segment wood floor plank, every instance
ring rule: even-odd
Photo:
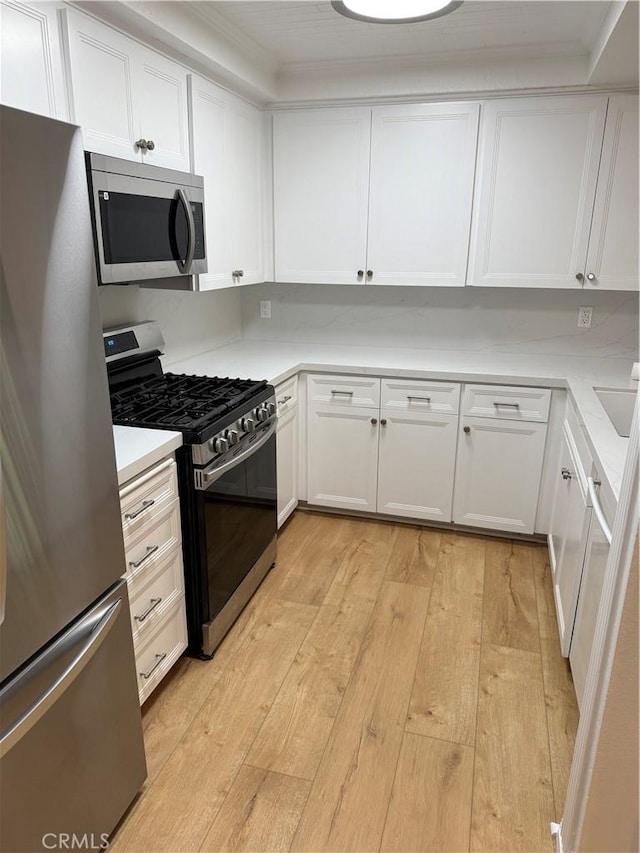
[[[162,684],[147,701],[142,709],[143,728],[147,768],[147,787],[151,784],[172,752],[175,748],[209,695],[220,679],[222,670],[215,660],[205,662],[185,657],[180,660]]]
[[[482,651],[470,850],[479,851],[552,851],[552,844],[549,832],[549,822],[555,817],[540,655],[522,650],[483,643]]]
[[[308,795],[310,782],[252,767],[245,766],[241,767],[225,801],[199,850],[214,853],[222,851],[245,851],[249,853],[284,853],[288,851]]]
[[[442,535],[441,531],[403,526],[398,528],[397,536],[392,554],[387,569],[385,580],[431,587],[435,573],[439,548],[441,543]]]
[[[344,604],[339,607],[332,605],[323,605],[296,657],[247,758],[248,764],[310,780],[314,778],[329,737],[363,638],[373,605]]]
[[[539,641],[535,586],[532,557],[532,547],[526,544],[490,539],[486,541],[486,558],[483,624],[483,641],[493,644],[506,646],[539,653]]]
[[[292,850],[368,851],[377,849],[381,841],[385,817],[403,734],[403,727],[428,600],[428,592],[423,588],[385,581],[374,610],[346,693],[292,845]]]
[[[484,565],[484,542],[482,538],[448,533],[443,535],[429,607],[406,724],[407,731],[473,746],[475,739],[478,681],[480,653]]]
[[[235,660],[224,666],[219,680],[149,790],[141,798],[135,809],[116,836],[112,849],[116,851],[180,851],[184,853],[198,849],[219,810],[244,759],[317,612],[317,608],[286,601],[267,599],[244,632],[244,641],[238,644]]]
[[[422,853],[426,851],[451,851],[455,853],[468,849],[471,812],[474,754],[473,748],[406,733],[402,745],[381,847],[381,851],[402,851],[406,853]]]
[[[534,551],[534,571],[540,635],[541,656],[547,718],[556,821],[560,821],[562,817],[579,718],[579,712],[569,662],[561,654],[553,594],[552,579],[547,548],[542,547]]]

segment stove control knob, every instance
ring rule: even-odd
[[[258,422],[263,422],[267,420],[269,416],[269,413],[266,406],[262,405],[256,409],[256,415]]]
[[[255,421],[251,418],[243,418],[241,422],[242,429],[246,432],[252,432],[255,428]]]
[[[227,439],[223,437],[219,437],[214,440],[214,449],[216,453],[222,453],[226,452],[229,448],[229,443]]]
[[[266,404],[269,416],[273,416],[276,412],[277,407],[275,403],[271,402],[270,402]]]
[[[231,447],[238,443],[238,431],[234,429],[229,429],[226,433],[225,437]]]

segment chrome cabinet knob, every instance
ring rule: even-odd
[[[383,427],[385,427],[387,424],[387,420],[386,418],[382,418],[380,422]]]
[[[572,479],[572,474],[568,468],[564,467],[561,470],[561,475],[564,480],[568,480]]]
[[[468,434],[472,431],[471,430],[470,426],[464,426],[463,429],[464,433]]]
[[[364,274],[364,270],[361,269],[357,271],[357,276],[358,278],[362,278]]]
[[[136,147],[140,150],[144,151],[148,149],[149,144],[147,140],[143,138],[141,138],[135,142]]]
[[[577,280],[580,282],[582,282],[584,280],[584,276],[582,272],[578,272],[575,276],[576,280]]]
[[[222,453],[226,452],[229,448],[229,443],[227,439],[223,437],[219,437],[214,440],[214,451],[217,453]]]
[[[373,274],[373,270],[369,269],[368,271],[367,269],[367,278],[372,278]]]
[[[371,424],[375,426],[378,422],[377,418],[371,418]]]
[[[587,280],[591,282],[596,280],[596,275],[590,272],[586,275]]]
[[[255,421],[251,418],[243,418],[241,423],[242,429],[246,432],[252,432],[255,428]]]
[[[225,437],[229,445],[233,446],[238,443],[238,431],[234,429],[230,429],[226,431]]]
[[[152,151],[154,150],[155,146],[155,144],[153,140],[148,140],[147,143],[147,150]]]
[[[244,271],[240,269],[239,269],[232,271],[232,277],[236,278],[240,278],[244,276]]]

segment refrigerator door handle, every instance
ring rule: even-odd
[[[106,638],[115,623],[122,606],[122,601],[120,598],[103,614],[91,631],[88,638],[81,649],[61,674],[53,683],[27,711],[0,736],[0,759],[15,745],[19,742],[44,715],[77,678],[91,660]],[[87,627],[81,624],[77,628]]]

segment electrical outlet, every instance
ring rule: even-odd
[[[271,300],[260,300],[260,315],[261,319],[271,319]]]
[[[591,328],[592,319],[593,307],[579,307],[577,327],[582,328]]]

